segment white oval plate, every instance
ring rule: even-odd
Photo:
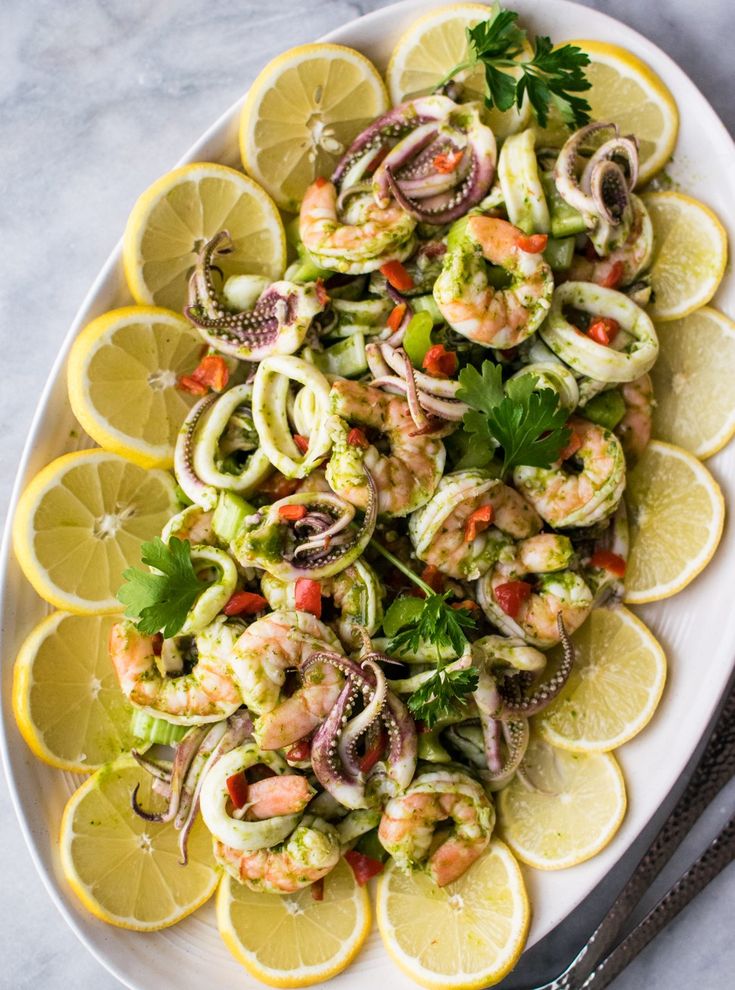
[[[732,607],[730,572],[735,563],[735,528],[728,526],[715,560],[688,590],[668,601],[637,610],[665,647],[670,663],[669,681],[657,716],[641,735],[618,752],[628,786],[629,812],[615,840],[594,860],[560,873],[525,871],[534,915],[528,946],[542,938],[578,905],[621,857],[663,801],[692,754],[730,678],[735,652],[735,611]],[[58,864],[57,832],[64,803],[80,779],[47,767],[33,757],[14,726],[10,698],[13,659],[23,637],[49,609],[33,594],[11,553],[7,526],[1,558],[4,760],[16,810],[36,866],[60,912],[85,945],[107,969],[132,990],[148,990],[169,985],[174,972],[178,990],[196,990],[211,985],[226,990],[260,986],[232,958],[217,934],[212,902],[180,925],[159,933],[142,935],[110,927],[88,915],[67,887]],[[671,174],[685,192],[706,201],[726,224],[735,197],[735,147],[721,122],[699,91],[670,58],[636,32],[601,13],[561,0],[510,0],[528,28],[561,41],[566,38],[594,38],[624,45],[654,68],[666,82],[678,103],[682,123]],[[42,465],[81,443],[69,439],[75,424],[66,396],[65,364],[70,345],[80,328],[99,313],[130,301],[122,273],[119,246],[101,271],[66,338],[38,406],[16,482],[9,513],[11,519],[19,492]],[[351,22],[323,39],[357,47],[384,69],[396,38],[415,17],[447,0],[407,0]],[[390,963],[375,930],[355,963],[329,985],[357,990],[376,986],[380,980],[397,990],[415,986]],[[182,161],[211,160],[239,166],[237,143],[238,103],[216,122]],[[730,504],[735,488],[735,444],[708,461]],[[714,304],[735,314],[735,280],[729,272]]]

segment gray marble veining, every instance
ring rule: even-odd
[[[5,507],[25,435],[40,391],[61,340],[81,300],[117,238],[136,195],[172,164],[223,109],[236,99],[263,64],[280,51],[384,5],[383,0],[272,0],[1,0],[0,5],[0,228],[3,238],[0,314],[2,386],[0,390],[0,506]],[[68,986],[112,990],[120,986],[81,946],[53,907],[24,847],[3,781],[0,785],[0,987],[9,990],[65,990]],[[677,990],[695,984],[707,990],[726,990],[734,985],[735,953],[731,922],[735,911],[735,868],[731,867],[615,983],[616,990]],[[638,29],[670,54],[699,85],[731,130],[735,130],[730,43],[734,22],[730,0],[657,0],[583,0]],[[507,985],[519,990],[552,975],[583,940],[617,887],[614,876],[564,928],[533,950]],[[676,876],[735,808],[735,788],[730,787],[686,845],[668,877]]]

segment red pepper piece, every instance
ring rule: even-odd
[[[307,509],[305,505],[295,504],[288,504],[279,507],[278,512],[281,519],[288,521],[297,521],[304,518],[307,514]]]
[[[459,150],[454,152],[437,154],[433,160],[433,165],[436,170],[443,174],[448,174],[454,172],[462,160],[463,155],[463,151]]]
[[[493,521],[494,517],[494,509],[492,505],[487,505],[479,508],[470,514],[466,523],[464,541],[471,544],[479,533],[485,531]]]
[[[306,454],[308,450],[309,442],[308,438],[298,434],[294,434],[293,437],[294,442],[297,447],[302,454]]]
[[[624,264],[620,261],[615,261],[611,267],[609,272],[599,284],[603,287],[615,289],[621,283],[624,272]]]
[[[232,616],[246,614],[255,614],[263,610],[267,605],[267,601],[262,595],[245,591],[234,593],[222,609],[223,613],[228,616]]]
[[[605,317],[601,317],[593,322],[587,330],[587,336],[602,345],[608,346],[617,334],[620,328],[619,323],[614,319]]]
[[[226,783],[227,790],[231,800],[236,809],[240,809],[247,804],[249,787],[247,779],[244,771],[240,771],[227,778]]]
[[[387,325],[394,333],[398,330],[403,320],[407,310],[407,303],[400,303],[394,307],[387,320]]]
[[[318,188],[321,188],[328,183],[328,179],[322,176],[318,176],[314,181],[314,185]]]
[[[536,254],[541,253],[546,249],[548,238],[548,234],[537,234],[529,235],[521,234],[516,239],[517,246],[526,253]]]
[[[363,886],[368,882],[371,877],[376,876],[383,872],[384,866],[380,861],[365,855],[353,849],[344,854],[345,859],[351,867],[356,880],[359,885]]]
[[[597,550],[593,554],[590,560],[590,565],[595,568],[605,569],[615,576],[620,578],[624,577],[626,570],[626,561],[619,555],[607,550]]]
[[[295,743],[286,753],[286,759],[293,762],[299,762],[308,759],[311,751],[311,745],[309,739],[304,739]]]
[[[224,358],[218,355],[206,355],[200,362],[196,369],[188,376],[181,376],[178,381],[178,387],[193,394],[204,395],[211,389],[217,392],[223,391],[229,381],[229,370]]]
[[[324,897],[324,879],[323,877],[313,882],[310,886],[311,894],[314,901],[322,901]]]
[[[427,565],[421,573],[420,578],[436,593],[441,593],[444,588],[444,577],[439,569],[434,565]]]
[[[367,773],[372,769],[382,756],[387,740],[386,732],[381,727],[375,738],[375,740],[359,761],[359,768],[363,773]]]
[[[466,599],[461,601],[452,603],[451,607],[456,610],[478,611],[479,607],[477,603],[470,599]]]
[[[560,460],[564,461],[572,457],[582,446],[582,441],[576,432],[572,432],[570,439],[567,445],[560,453]]]
[[[494,596],[497,603],[504,612],[514,619],[517,616],[523,603],[529,598],[533,587],[528,583],[523,581],[517,580],[498,585],[494,590]]]
[[[384,276],[392,287],[399,291],[406,291],[414,288],[414,282],[413,278],[400,261],[390,261],[380,267],[380,271]]]
[[[319,619],[321,616],[321,607],[322,603],[321,594],[321,586],[319,581],[307,578],[298,578],[295,585],[295,606],[297,610],[310,613]]]
[[[361,429],[355,427],[349,430],[347,438],[347,442],[349,445],[359,447],[365,449],[369,447],[370,445],[364,433]]]
[[[452,376],[456,372],[458,361],[456,354],[452,351],[448,351],[442,344],[431,345],[423,358],[422,365],[423,369],[429,374],[435,377],[442,378],[447,378]]]

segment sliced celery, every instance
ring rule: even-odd
[[[420,733],[417,740],[418,746],[418,759],[436,763],[450,763],[452,758],[439,739],[440,727],[435,727],[429,731]]]
[[[321,352],[311,351],[310,358],[318,369],[324,373],[347,378],[359,377],[368,370],[365,348],[365,339],[363,333],[356,332]]]
[[[431,316],[426,310],[414,314],[409,323],[404,336],[403,346],[414,367],[420,368],[427,352],[432,345],[431,332],[434,324]]]
[[[411,298],[411,306],[415,313],[424,312],[428,313],[435,325],[444,322],[443,317],[432,294],[426,295],[418,296]]]
[[[617,388],[599,394],[593,398],[583,407],[582,414],[588,420],[609,430],[613,430],[619,423],[625,414],[626,408],[622,394]]]
[[[583,215],[565,202],[559,194],[551,172],[542,173],[541,179],[549,207],[551,233],[554,238],[564,238],[585,232],[587,228]]]
[[[212,526],[217,537],[225,543],[229,543],[233,541],[243,527],[245,518],[256,513],[256,509],[239,495],[229,491],[220,491],[212,519]]]
[[[173,745],[180,741],[189,730],[190,726],[174,724],[162,718],[155,717],[139,709],[135,709],[131,715],[130,730],[131,734],[142,742],[163,745]]]
[[[544,259],[549,265],[553,271],[561,271],[568,270],[571,266],[573,259],[575,243],[575,237],[569,237],[565,238],[549,238],[543,254]]]
[[[423,606],[422,600],[411,596],[403,596],[394,600],[388,609],[383,619],[383,630],[386,636],[393,637],[402,628],[414,620],[422,610]]]

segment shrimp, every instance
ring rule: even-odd
[[[532,536],[541,529],[541,519],[533,508],[518,492],[480,470],[466,470],[445,475],[432,499],[412,515],[409,521],[409,534],[418,558],[452,577],[470,580],[478,578],[492,566],[504,545],[515,540]],[[475,524],[471,520],[482,509],[488,510]]]
[[[441,479],[445,462],[445,450],[440,438],[417,434],[406,399],[354,381],[338,380],[332,386],[330,397],[331,408],[336,417],[332,427],[333,450],[326,471],[327,481],[336,493],[358,507],[366,508],[370,491],[363,468],[368,468],[378,490],[378,512],[392,516],[405,516],[427,502],[433,495]],[[349,425],[367,428],[378,432],[390,448],[390,453],[383,453],[361,433],[358,443],[351,443],[353,432]]]
[[[231,876],[254,890],[277,894],[290,894],[308,886],[325,876],[336,866],[340,856],[340,845],[338,833],[334,827],[322,819],[314,816],[304,816],[299,824],[286,840],[273,848],[264,848],[252,851],[242,851],[215,840],[214,851],[215,858]]]
[[[584,622],[592,607],[593,595],[583,578],[568,568],[573,556],[571,541],[563,535],[544,533],[530,538],[505,549],[495,567],[479,580],[477,587],[477,599],[487,617],[507,636],[518,636],[535,647],[548,648],[559,642],[558,615],[562,617],[565,629],[571,634]],[[508,600],[499,589],[512,584],[515,591],[524,590],[525,599]],[[535,586],[522,581],[528,575],[536,575]]]
[[[357,224],[343,224],[339,222],[337,195],[334,184],[323,178],[317,178],[306,190],[300,212],[300,237],[307,250],[319,265],[345,274],[361,274],[375,271],[390,260],[403,261],[412,253],[414,246],[413,233],[416,221],[396,204],[384,208],[377,206],[371,194],[364,196],[357,205]]]
[[[378,836],[383,846],[393,857],[398,867],[407,872],[425,863],[430,877],[441,887],[458,879],[486,849],[489,844],[495,820],[494,809],[482,786],[469,775],[456,770],[442,769],[420,773],[403,795],[389,799],[380,822]],[[436,825],[450,818],[454,824],[447,838],[432,853]]]
[[[505,349],[513,347],[532,335],[543,321],[550,307],[554,286],[553,274],[541,254],[528,252],[520,246],[525,236],[522,231],[506,221],[496,218],[476,215],[458,222],[450,233],[448,243],[449,247],[441,273],[434,286],[434,298],[441,313],[454,330],[471,340],[486,347]],[[487,269],[483,258],[506,271],[511,280],[508,288],[496,289],[489,284]]]
[[[608,430],[583,419],[573,418],[568,424],[573,432],[571,443],[555,466],[544,468],[524,466],[517,467],[514,472],[514,484],[546,522],[555,528],[563,528],[592,525],[609,517],[616,509],[625,487],[626,478],[624,454],[619,439]],[[573,456],[581,463],[581,471],[577,473],[565,467],[564,462]]]
[[[329,664],[314,664],[302,677],[302,685],[286,699],[281,696],[288,669],[298,669],[311,654],[325,651],[343,653],[339,641],[332,631],[309,612],[278,610],[251,624],[235,643],[230,662],[234,678],[244,702],[253,714],[260,716],[255,723],[254,734],[261,748],[268,750],[283,748],[308,735],[323,721],[337,700],[343,681],[342,674]]]
[[[653,249],[653,231],[651,221],[646,208],[638,197],[631,195],[632,218],[626,239],[619,245],[614,247],[603,257],[591,257],[575,256],[567,276],[568,280],[593,282],[606,287],[628,286],[650,265]]]
[[[217,545],[217,539],[212,526],[213,512],[204,510],[201,506],[195,504],[186,507],[169,519],[161,534],[161,539],[167,544],[172,536],[176,537],[181,540],[189,540],[190,544],[205,545]]]
[[[655,402],[652,382],[650,375],[646,374],[633,381],[622,386],[621,390],[626,409],[624,416],[616,427],[614,432],[620,441],[627,460],[633,463],[638,460],[646,448],[651,438],[652,415]]]
[[[109,653],[123,693],[135,705],[175,723],[188,725],[222,720],[229,717],[243,702],[231,672],[229,661],[238,631],[222,617],[213,622],[195,637],[196,661],[190,672],[179,676],[165,676],[159,669],[155,637],[141,634],[133,622],[125,620],[115,623],[110,630]]]
[[[331,623],[346,648],[357,649],[363,641],[360,629],[365,629],[372,637],[377,631],[383,619],[383,599],[385,592],[382,582],[370,565],[361,558],[331,578],[322,579],[319,583],[322,596],[330,598],[339,612],[338,618]],[[261,590],[273,609],[295,608],[295,582],[281,580],[265,572],[261,580]]]

